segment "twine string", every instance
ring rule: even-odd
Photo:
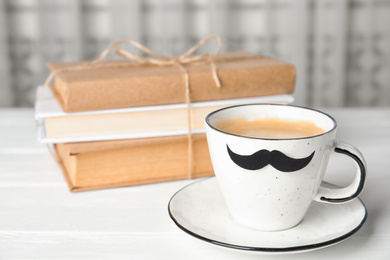
[[[188,71],[184,65],[199,62],[203,62],[210,63],[212,74],[216,87],[221,87],[221,84],[218,75],[216,66],[214,61],[221,51],[222,45],[220,37],[216,35],[211,35],[199,41],[199,42],[185,53],[178,57],[168,57],[157,54],[143,45],[135,41],[129,40],[119,40],[114,42],[103,51],[97,59],[83,64],[65,68],[60,68],[53,70],[46,80],[42,89],[36,98],[36,102],[40,99],[45,89],[49,86],[51,82],[58,73],[72,71],[76,71],[96,68],[121,67],[128,66],[131,64],[106,64],[102,62],[107,55],[115,48],[115,53],[136,63],[131,65],[143,65],[141,64],[160,66],[174,66],[181,70],[183,74],[185,83],[185,100],[187,107],[188,145],[188,178],[193,178],[193,153],[192,130],[191,107],[191,101],[190,80]],[[197,55],[193,55],[201,46],[211,39],[215,39],[218,44],[218,48],[216,52],[212,53],[206,53]],[[120,45],[125,43],[128,44],[151,56],[152,57],[143,57],[132,54],[124,50],[116,48]]]

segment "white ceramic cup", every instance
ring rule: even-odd
[[[366,173],[366,166],[363,156],[356,148],[335,139],[337,125],[335,120],[327,114],[312,109],[287,105],[251,104],[224,108],[210,113],[206,118],[206,133],[212,162],[215,174],[227,206],[233,220],[242,225],[251,228],[264,231],[274,231],[292,228],[301,221],[313,200],[328,203],[342,203],[356,198],[361,192],[364,185]],[[325,133],[305,138],[285,139],[266,139],[241,136],[225,132],[215,127],[216,123],[222,120],[238,118],[246,117],[250,120],[261,118],[273,118],[312,122],[325,131]],[[352,158],[358,166],[355,178],[348,187],[337,189],[330,189],[321,185],[330,155],[334,152],[344,154]],[[283,154],[294,160],[286,160],[275,154]],[[259,163],[265,157],[272,160]]]

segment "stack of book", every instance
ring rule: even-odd
[[[174,68],[107,68],[84,71],[71,71],[56,74],[56,81],[52,87],[44,89],[35,106],[35,117],[38,124],[38,141],[53,145],[58,160],[71,191],[80,191],[151,183],[188,178],[189,167],[188,138],[188,107],[184,101],[184,89],[180,72]],[[223,61],[217,64],[222,86],[218,90],[198,66],[189,69],[191,78],[192,101],[190,105],[192,144],[192,161],[191,178],[214,175],[207,145],[204,126],[204,118],[208,113],[226,106],[253,103],[289,103],[293,101],[292,93],[295,86],[295,68],[290,64],[262,57],[257,60],[252,58],[241,61],[237,59],[229,62]],[[74,66],[74,64],[53,64],[49,66],[53,71],[60,66]]]

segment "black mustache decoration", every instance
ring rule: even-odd
[[[245,169],[250,170],[257,170],[262,168],[270,164],[276,169],[283,172],[291,172],[299,170],[307,166],[313,158],[315,151],[312,152],[312,154],[305,158],[296,159],[288,157],[283,153],[277,150],[269,151],[264,149],[258,151],[251,155],[240,155],[233,152],[227,144],[227,150],[232,161],[237,165]]]

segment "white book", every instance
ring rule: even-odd
[[[176,104],[127,108],[106,110],[66,113],[64,112],[52,93],[48,87],[36,103],[35,108],[35,117],[38,127],[37,133],[39,142],[48,143],[80,142],[154,137],[163,136],[184,135],[188,134],[188,112],[187,103]],[[265,103],[283,103],[287,104],[293,102],[293,95],[278,95],[236,99],[222,100],[191,103],[190,107],[191,119],[191,134],[205,133],[204,120],[207,114],[211,112],[224,107],[242,104]],[[38,87],[37,92],[38,93],[42,87]]]

